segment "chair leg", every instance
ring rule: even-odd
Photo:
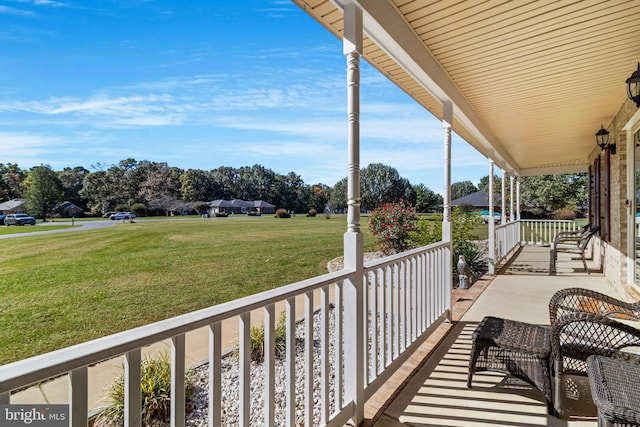
[[[550,252],[550,253],[549,273],[553,275],[556,271],[556,266],[555,268],[557,255],[555,249],[551,249]]]
[[[584,250],[581,255],[582,257],[583,264],[586,272],[587,272],[588,275],[590,275],[590,272],[587,266],[586,260],[585,257]]]

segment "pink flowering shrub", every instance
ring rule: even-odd
[[[391,254],[405,251],[411,247],[411,235],[416,229],[418,218],[414,210],[409,206],[404,203],[402,199],[397,203],[387,203],[376,209],[372,212],[369,222],[369,228],[374,236],[376,246],[385,254]]]

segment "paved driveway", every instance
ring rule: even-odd
[[[26,233],[4,234],[0,235],[0,239],[12,238],[55,233],[62,233],[107,227],[115,225],[119,221],[104,220],[99,221],[78,221],[74,224],[77,226],[68,228],[51,230],[47,230],[47,227],[61,225],[70,225],[70,222],[44,222],[46,223],[37,222],[36,227],[40,230]]]

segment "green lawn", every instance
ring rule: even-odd
[[[6,363],[174,316],[326,273],[326,262],[342,254],[346,219],[344,215],[336,215],[330,221],[322,217],[308,218],[300,216],[289,219],[276,219],[270,216],[256,217],[213,218],[205,220],[121,223],[109,228],[39,236],[29,236],[0,240],[0,364]],[[374,246],[363,217],[362,228],[365,235],[365,251]],[[40,227],[18,227],[29,230]]]
[[[38,226],[14,226],[0,226],[0,235],[11,234],[28,233],[42,231],[46,231],[60,229],[66,229],[71,228],[71,224],[65,225],[46,226],[46,228]]]

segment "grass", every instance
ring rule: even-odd
[[[102,229],[0,240],[0,365],[220,303],[326,273],[326,263],[343,253],[343,235],[346,230],[346,220],[344,216],[306,218],[302,216],[286,219],[238,216],[233,218],[215,218],[204,220],[122,223]],[[365,236],[365,251],[373,246],[364,218],[361,226]]]
[[[46,226],[46,228],[39,226],[4,226],[0,226],[0,235],[28,233],[61,229],[66,229],[71,228],[71,225],[59,225],[54,226]]]

